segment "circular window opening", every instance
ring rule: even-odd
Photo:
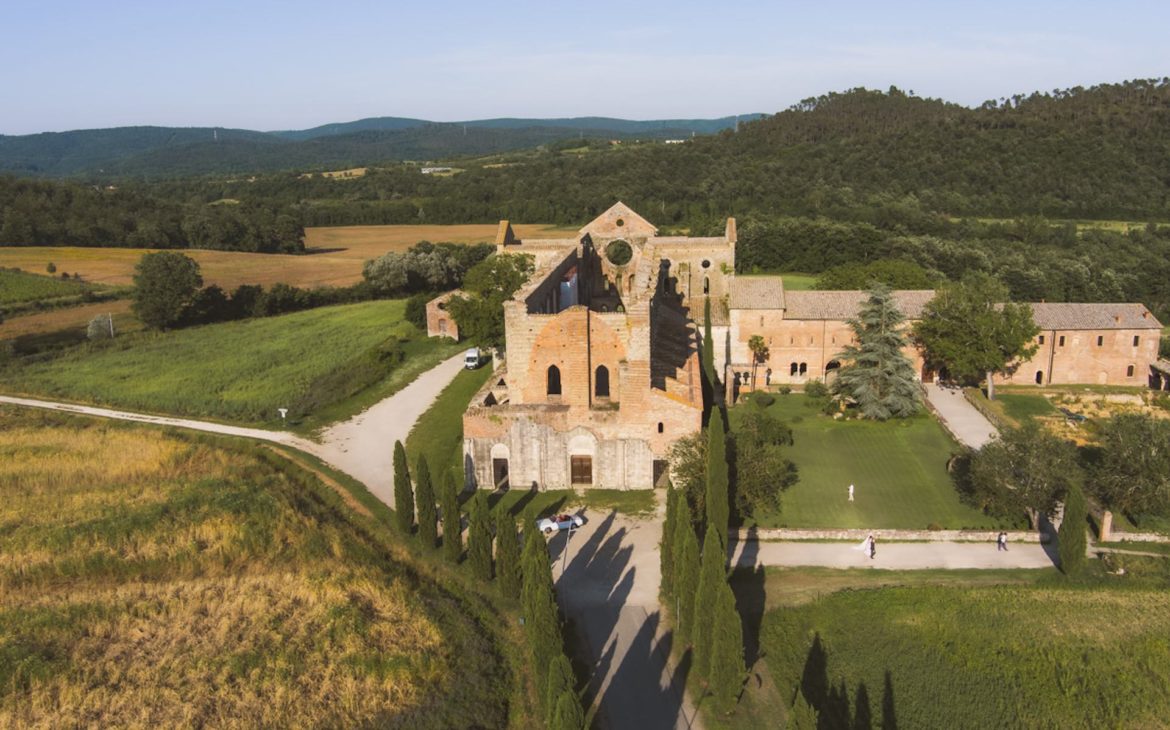
[[[712,263],[708,260],[703,260],[701,263],[701,268],[706,269],[710,268],[711,264]]]
[[[605,254],[609,262],[615,265],[620,266],[627,264],[632,259],[632,247],[625,241],[621,240],[617,240],[612,242],[607,246]]]
[[[617,227],[623,227],[625,222],[624,223],[624,219],[620,218],[618,218],[615,223]]]

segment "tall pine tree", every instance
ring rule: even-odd
[[[394,448],[394,477],[395,519],[396,525],[403,534],[409,535],[412,530],[414,519],[414,500],[405,450],[401,441],[396,441]]]
[[[546,543],[535,524],[535,518],[529,513],[525,518],[525,542],[521,561],[523,581],[521,596],[525,631],[534,667],[541,668],[549,666],[556,656],[563,653],[560,625]],[[546,697],[547,675],[539,669],[536,673],[538,697]]]
[[[673,595],[672,588],[674,577],[674,560],[673,556],[675,527],[678,520],[680,497],[681,493],[668,484],[666,495],[666,513],[660,543],[660,594],[664,599],[668,599]]]
[[[725,557],[725,550],[717,533],[713,529],[708,529],[703,545],[698,586],[695,601],[692,635],[694,647],[694,655],[693,671],[701,678],[710,679],[711,660],[715,641],[715,611],[720,588],[726,584]]]
[[[473,575],[486,582],[492,580],[492,537],[485,494],[477,489],[471,500],[469,524],[468,549],[468,559]]]
[[[708,686],[718,711],[728,713],[733,709],[742,687],[746,672],[744,661],[744,650],[741,620],[736,608],[734,592],[725,578],[715,589],[714,618],[710,644]]]
[[[670,604],[676,614],[675,618],[677,643],[681,648],[691,644],[693,635],[695,601],[699,582],[700,559],[698,541],[690,519],[678,519],[675,529],[674,544],[674,601]]]
[[[440,497],[442,517],[443,537],[443,554],[449,562],[458,563],[462,554],[462,531],[461,516],[454,476],[449,472],[444,475]]]
[[[1087,540],[1086,533],[1087,510],[1084,496],[1079,484],[1072,482],[1069,487],[1064,502],[1062,521],[1058,531],[1058,548],[1061,571],[1066,575],[1076,575],[1082,572],[1086,563]]]
[[[510,600],[515,600],[520,596],[521,585],[520,545],[516,531],[515,520],[502,505],[497,509],[496,524],[496,549],[495,553],[496,573],[501,594]]]
[[[707,486],[705,498],[706,518],[706,534],[714,530],[718,535],[724,549],[727,544],[727,533],[730,516],[728,467],[726,459],[726,440],[721,410],[717,408],[712,410],[711,417],[708,426],[708,443]]]
[[[418,537],[421,544],[428,549],[434,549],[437,541],[437,521],[438,517],[434,490],[428,463],[425,456],[420,456],[416,469],[417,475],[417,481],[415,493],[416,508],[418,519]]]
[[[846,362],[839,370],[832,389],[835,394],[855,402],[862,417],[877,420],[908,417],[917,413],[921,406],[920,390],[913,365],[903,351],[907,344],[904,314],[898,309],[890,287],[879,284],[868,292],[868,297],[861,307],[857,319],[848,321],[858,344],[848,346],[837,356]]]

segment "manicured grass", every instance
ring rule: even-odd
[[[373,347],[403,339],[409,340],[403,349],[408,360],[445,347],[437,340],[424,339],[413,326],[403,320],[403,301],[379,301],[318,309],[282,316],[205,326],[165,333],[142,333],[118,338],[105,345],[80,348],[53,360],[12,365],[4,372],[4,390],[9,391],[162,413],[281,425],[276,408],[291,408],[290,420],[298,419],[354,394],[345,389],[363,385],[357,381],[332,382],[328,379],[356,365]],[[355,369],[355,377],[383,378],[388,372]]]
[[[880,422],[856,420],[836,421],[809,407],[803,394],[779,395],[767,411],[793,428],[795,445],[785,450],[799,470],[799,482],[783,494],[781,514],[760,514],[756,520],[760,526],[924,529],[933,524],[950,529],[999,527],[1001,522],[961,503],[946,468],[949,458],[960,449],[930,415]],[[732,428],[745,409],[758,407],[748,402],[731,409]],[[847,502],[849,484],[855,484],[855,502]]]
[[[584,510],[587,519],[597,519],[612,512],[635,516],[647,516],[653,513],[655,508],[655,490],[631,490],[587,489],[580,493],[573,490],[551,490],[536,492],[529,490],[512,489],[502,495],[493,495],[489,502],[493,509],[500,505],[516,516],[529,509],[541,518],[558,512]]]
[[[7,269],[0,269],[0,306],[39,300],[46,300],[80,294],[90,288],[84,283],[77,281]]]
[[[782,276],[784,289],[788,291],[803,291],[814,290],[816,287],[817,275],[798,273],[785,273],[780,276]]]
[[[1170,641],[1170,602],[1165,601],[1165,572],[1159,580],[1140,582],[1108,575],[1077,585],[1051,575],[1040,577],[1035,584],[994,587],[915,587],[841,591],[808,604],[775,609],[764,615],[760,646],[782,695],[790,698],[799,689],[820,712],[825,727],[858,727],[857,713],[872,718],[872,726],[919,728],[964,727],[1161,727],[1170,715]]]
[[[1056,415],[1056,409],[1048,399],[1040,395],[1010,394],[1000,394],[995,397],[1003,404],[1004,411],[1007,416],[1019,423],[1038,417]]]
[[[442,392],[432,405],[416,422],[404,444],[413,473],[420,457],[425,456],[437,489],[443,474],[449,472],[455,478],[457,486],[461,488],[465,479],[462,461],[462,416],[475,392],[485,383],[492,374],[490,364],[474,370],[462,370]]]
[[[459,571],[418,558],[391,533],[386,520],[355,515],[337,493],[290,462],[261,447],[239,446],[215,437],[185,436],[153,428],[0,407],[0,727],[72,727],[82,718],[97,727],[251,726],[280,727],[390,726],[428,728],[525,726],[514,617],[496,611],[491,589],[475,588]]]

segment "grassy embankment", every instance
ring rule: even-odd
[[[511,612],[461,572],[416,555],[389,530],[389,512],[367,493],[330,480],[333,488],[268,449],[138,426],[0,408],[0,709],[0,726],[292,726],[528,727],[532,703],[516,672],[524,671]]]
[[[83,346],[53,360],[10,365],[3,376],[5,391],[161,413],[280,426],[276,408],[289,407],[291,424],[307,429],[343,416],[409,383],[421,372],[458,351],[458,345],[425,337],[403,319],[403,301],[379,301],[317,309],[283,316],[217,324],[166,333],[137,333],[99,345]],[[396,360],[400,340],[402,363]]]
[[[491,375],[490,366],[485,366],[473,371],[463,370],[418,420],[404,444],[413,469],[420,455],[425,455],[430,469],[436,480],[448,469],[460,486],[463,482],[462,443],[462,416],[472,397]],[[503,495],[494,494],[489,501],[492,508],[499,506],[517,515],[530,508],[540,515],[549,515],[562,510],[584,508],[588,511],[607,512],[613,511],[642,516],[654,511],[654,490],[631,490],[589,489],[580,494],[572,490],[551,490],[536,492],[515,485]]]
[[[1170,715],[1170,641],[1170,605],[1164,599],[1169,574],[1164,560],[1127,558],[1126,577],[1101,573],[1073,584],[1049,571],[990,571],[968,576],[933,570],[905,573],[846,571],[769,571],[766,581],[770,611],[764,616],[760,646],[779,696],[787,703],[799,690],[819,709],[827,727],[1062,727],[1160,727]],[[775,596],[774,587],[797,581],[804,589]],[[736,722],[747,728],[763,717],[746,716]],[[822,595],[810,600],[810,590]],[[872,588],[893,583],[900,587]]]
[[[857,420],[838,421],[820,413],[803,394],[778,395],[767,411],[792,427],[795,444],[785,452],[799,469],[799,482],[784,493],[780,514],[760,514],[755,523],[765,527],[784,526],[796,528],[888,528],[925,529],[932,525],[947,529],[1000,527],[1002,523],[962,503],[946,469],[948,459],[961,449],[930,415],[880,422]],[[759,407],[746,402],[730,411],[733,428],[745,409]],[[855,502],[847,502],[848,485],[855,484]]]

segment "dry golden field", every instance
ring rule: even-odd
[[[446,225],[354,226],[306,228],[306,248],[322,252],[304,255],[262,254],[204,250],[181,250],[200,263],[205,284],[217,284],[228,291],[242,284],[270,285],[279,282],[302,287],[351,284],[360,280],[363,263],[387,252],[405,250],[419,241],[466,243],[493,242],[498,224]],[[63,247],[0,247],[0,267],[20,268],[35,273],[44,273],[48,263],[53,262],[59,271],[81,274],[85,281],[116,285],[131,284],[135,265],[146,249]],[[514,225],[519,236],[557,237],[568,232],[548,225]]]
[[[310,475],[258,448],[227,447],[208,439],[188,438],[148,428],[0,408],[0,727],[321,727],[360,726],[461,727],[506,725],[510,678],[490,634],[461,600],[402,561],[405,554],[373,521],[352,517],[340,499]]]

